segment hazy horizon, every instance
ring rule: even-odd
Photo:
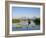
[[[40,8],[30,7],[12,7],[12,16],[13,20],[15,18],[24,18],[22,17],[31,18],[35,17],[39,18],[40,16]]]

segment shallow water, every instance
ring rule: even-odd
[[[13,23],[15,24],[12,24],[12,31],[21,31],[32,30],[40,30],[40,25],[36,25],[32,24],[28,25],[29,24],[21,24],[21,26],[20,27],[16,27],[17,25],[18,24]],[[20,25],[18,25],[18,26],[19,26]]]

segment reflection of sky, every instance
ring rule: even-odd
[[[40,15],[40,8],[30,7],[12,7],[12,14],[13,18],[18,18],[23,17],[27,16],[25,17],[30,17],[30,18],[34,16],[37,17],[41,16]]]

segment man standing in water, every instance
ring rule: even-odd
[[[31,24],[30,19],[28,19],[28,24],[27,31],[30,24]]]
[[[28,21],[28,25],[31,23],[29,18]]]

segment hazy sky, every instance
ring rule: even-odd
[[[40,8],[30,7],[12,7],[12,14],[13,18],[18,18],[25,17],[25,16],[30,18],[35,17],[39,17],[40,15]]]

